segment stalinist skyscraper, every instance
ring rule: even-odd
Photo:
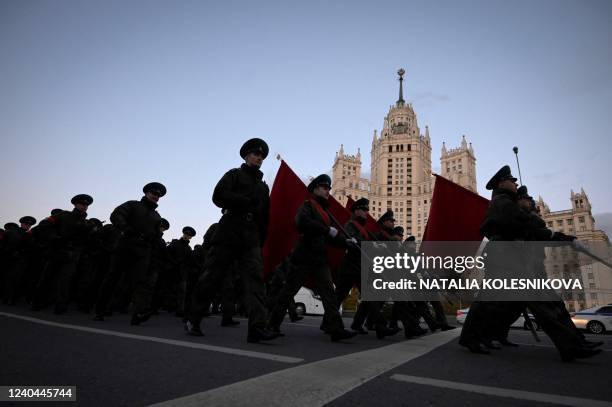
[[[349,196],[355,199],[366,196],[370,201],[370,213],[376,219],[389,209],[394,211],[396,224],[404,227],[407,235],[413,235],[420,241],[427,221],[433,189],[434,178],[432,174],[431,152],[432,148],[429,128],[425,125],[425,133],[421,132],[412,104],[405,101],[403,95],[403,83],[405,71],[401,68],[398,72],[399,78],[399,97],[384,119],[383,127],[379,134],[374,130],[371,148],[371,179],[361,177],[361,153],[359,149],[356,155],[345,154],[343,145],[336,154],[332,172],[332,195],[345,205]],[[476,191],[475,155],[471,143],[468,145],[464,135],[460,147],[448,150],[443,142],[441,154],[441,175],[471,190]]]

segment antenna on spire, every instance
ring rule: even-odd
[[[399,98],[397,102],[398,107],[399,106],[403,106],[405,104],[405,100],[403,98],[403,75],[405,74],[405,70],[401,67],[397,72],[399,76],[399,81],[400,85],[399,90]]]

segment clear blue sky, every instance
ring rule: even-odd
[[[271,146],[271,156],[262,167],[270,184],[279,165],[272,156],[279,152],[301,177],[329,171],[341,142],[349,153],[361,147],[367,170],[373,129],[380,129],[389,106],[397,99],[397,68],[406,68],[405,98],[413,104],[421,130],[430,125],[434,167],[438,167],[441,142],[454,148],[465,133],[476,149],[478,182],[482,195],[487,180],[504,162],[516,167],[511,147],[519,145],[524,180],[533,194],[541,194],[554,210],[569,208],[569,190],[585,187],[596,213],[612,212],[611,172],[612,85],[612,1],[446,1],[426,2],[341,1],[217,2],[191,1],[49,1],[5,0],[0,3],[0,116],[2,223],[30,214],[40,219],[55,207],[71,208],[69,200],[76,193],[90,193],[95,199],[89,215],[105,220],[113,208],[127,199],[140,199],[143,184],[155,180],[166,184],[169,194],[160,200],[159,212],[173,224],[166,238],[176,237],[184,224],[196,227],[200,243],[203,230],[221,214],[211,201],[212,189],[225,170],[240,164],[238,148],[249,137],[263,137]]]

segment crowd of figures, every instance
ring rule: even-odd
[[[105,223],[95,218],[87,218],[87,209],[93,202],[93,197],[81,193],[72,199],[73,211],[55,209],[39,223],[31,216],[23,216],[17,223],[7,223],[0,231],[0,293],[3,304],[12,305],[27,301],[33,311],[52,306],[55,314],[64,314],[71,303],[81,312],[88,313],[95,311],[96,319],[101,320],[115,312],[126,312],[131,303],[134,309],[132,324],[139,324],[145,318],[162,309],[183,316],[189,303],[188,290],[201,272],[208,247],[205,235],[204,244],[198,244],[192,249],[188,243],[197,232],[189,226],[183,228],[183,236],[168,243],[163,238],[164,233],[171,225],[156,212],[157,200],[165,194],[165,187],[158,183],[149,183],[143,189],[145,196],[139,201],[129,201],[117,207],[110,216],[111,223]]]
[[[70,304],[101,322],[116,312],[131,310],[131,324],[139,326],[161,310],[173,313],[181,319],[187,334],[202,337],[202,319],[212,311],[222,309],[221,326],[237,326],[234,314],[241,313],[248,317],[247,342],[260,342],[284,336],[281,327],[287,312],[294,322],[302,318],[295,311],[294,296],[307,281],[311,281],[325,308],[321,329],[334,343],[366,332],[364,325],[380,339],[400,332],[400,323],[407,339],[425,334],[419,323],[422,317],[431,331],[454,329],[448,324],[441,302],[396,301],[390,314],[384,315],[382,302],[360,302],[349,331],[345,326],[339,308],[354,285],[361,289],[361,241],[403,241],[404,229],[395,226],[392,212],[388,211],[377,221],[381,232],[371,233],[365,227],[369,210],[369,201],[361,197],[351,208],[352,217],[346,225],[335,225],[327,207],[332,180],[325,173],[313,179],[308,186],[309,195],[294,216],[299,239],[288,257],[263,279],[262,247],[267,235],[270,193],[259,168],[270,150],[262,139],[250,139],[239,149],[244,164],[225,173],[214,189],[212,202],[223,210],[221,219],[207,230],[201,243],[191,249],[190,241],[197,233],[191,226],[183,227],[181,237],[168,243],[162,238],[170,223],[157,212],[158,200],[166,194],[165,185],[155,182],[144,185],[142,199],[125,202],[114,209],[107,224],[86,215],[93,198],[85,193],[73,197],[73,211],[54,209],[48,217],[38,223],[31,215],[20,218],[20,225],[8,222],[0,232],[0,292],[5,305],[26,301],[33,311],[52,306],[56,314],[66,313]],[[493,348],[492,339],[512,347],[506,337],[508,328],[516,318],[516,306],[476,302],[467,319],[460,343],[475,353],[486,353],[481,344]],[[507,208],[519,210],[515,180],[505,166],[490,182],[495,192],[483,231],[491,240],[516,239],[523,229],[534,228],[533,222],[507,218],[519,216]],[[568,322],[564,305],[556,303],[547,305],[528,304],[560,350],[564,360],[591,356],[598,351]],[[346,251],[339,271],[334,279],[328,265],[327,248],[330,244]],[[414,237],[404,240],[404,250],[415,253]]]
[[[125,202],[114,209],[110,215],[110,224],[86,216],[93,197],[81,194],[72,197],[72,211],[56,209],[39,223],[31,216],[23,216],[18,223],[6,223],[0,233],[0,292],[4,304],[28,303],[33,311],[52,306],[54,314],[62,314],[68,311],[69,305],[101,322],[118,312],[131,312],[131,325],[140,325],[161,310],[173,313],[183,321],[187,334],[201,336],[201,319],[211,312],[222,312],[221,326],[239,325],[233,317],[237,313],[247,314],[249,321],[247,340],[251,343],[283,336],[280,328],[286,313],[295,322],[302,318],[296,311],[294,297],[309,275],[314,280],[316,293],[321,297],[325,311],[321,329],[336,341],[367,333],[365,326],[382,338],[399,332],[398,320],[402,322],[406,338],[424,334],[418,323],[422,316],[431,330],[450,329],[440,303],[433,303],[433,314],[426,303],[396,303],[388,319],[384,317],[381,302],[361,302],[349,331],[345,329],[339,309],[353,286],[361,287],[359,242],[365,240],[403,240],[403,228],[394,226],[393,212],[386,213],[379,221],[381,232],[377,237],[364,229],[368,211],[368,200],[362,199],[354,203],[346,237],[332,224],[326,208],[331,182],[327,174],[316,177],[307,188],[312,195],[299,209],[295,220],[301,237],[291,254],[264,278],[261,249],[266,237],[269,205],[269,191],[259,169],[268,152],[268,145],[261,139],[251,139],[239,150],[245,164],[227,172],[214,189],[213,202],[223,210],[222,218],[205,232],[202,243],[190,248],[190,242],[197,232],[190,226],[183,227],[181,237],[166,244],[164,233],[171,225],[157,212],[158,202],[166,193],[165,185],[155,182],[144,185],[142,199]],[[341,268],[334,282],[327,262],[326,247],[329,243],[347,249]],[[407,245],[414,246],[414,238],[408,238]]]
[[[486,189],[492,190],[492,197],[484,220],[480,228],[481,234],[493,242],[488,250],[486,272],[488,277],[525,275],[526,273],[536,278],[546,278],[544,246],[559,244],[581,246],[576,237],[548,229],[537,208],[535,202],[524,185],[519,188],[509,166],[505,165],[487,182]],[[477,295],[466,318],[459,343],[475,354],[489,354],[491,349],[499,349],[494,340],[506,346],[518,346],[508,340],[509,327],[522,314],[526,316],[526,321],[530,321],[526,309],[530,311],[557,348],[562,360],[568,362],[578,358],[589,358],[601,352],[597,347],[603,345],[602,341],[593,342],[587,340],[583,334],[576,328],[566,307],[560,296],[552,290],[541,290],[532,301],[503,301],[481,300]],[[505,251],[512,250],[509,246],[499,246],[496,242],[539,242],[532,245],[530,250],[523,249],[510,255]]]

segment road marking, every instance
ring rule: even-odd
[[[533,344],[529,343],[513,342],[519,345],[531,346],[534,347],[551,348],[555,349],[557,348],[553,345],[547,345]],[[600,349],[605,352],[611,352],[612,350],[612,349],[598,348],[594,348],[596,349]]]
[[[394,374],[390,378],[394,380],[405,382],[470,392],[508,398],[541,402],[549,404],[554,404],[570,406],[591,407],[612,407],[612,403],[605,401],[552,394],[534,392],[503,388],[470,384],[436,379],[398,374]]]
[[[312,407],[326,404],[383,373],[423,355],[451,341],[459,335],[460,329],[455,329],[378,348],[322,360],[282,370],[199,393],[152,405],[157,407],[176,406],[200,406],[259,405],[273,406]]]
[[[298,363],[303,362],[303,359],[299,358],[233,348],[210,345],[194,342],[177,340],[155,337],[133,334],[122,332],[88,327],[77,325],[59,323],[41,319],[3,312],[0,312],[0,316],[19,319],[35,323],[51,326],[99,334],[146,341],[154,342],[183,347],[217,352],[262,359],[285,363]]]

